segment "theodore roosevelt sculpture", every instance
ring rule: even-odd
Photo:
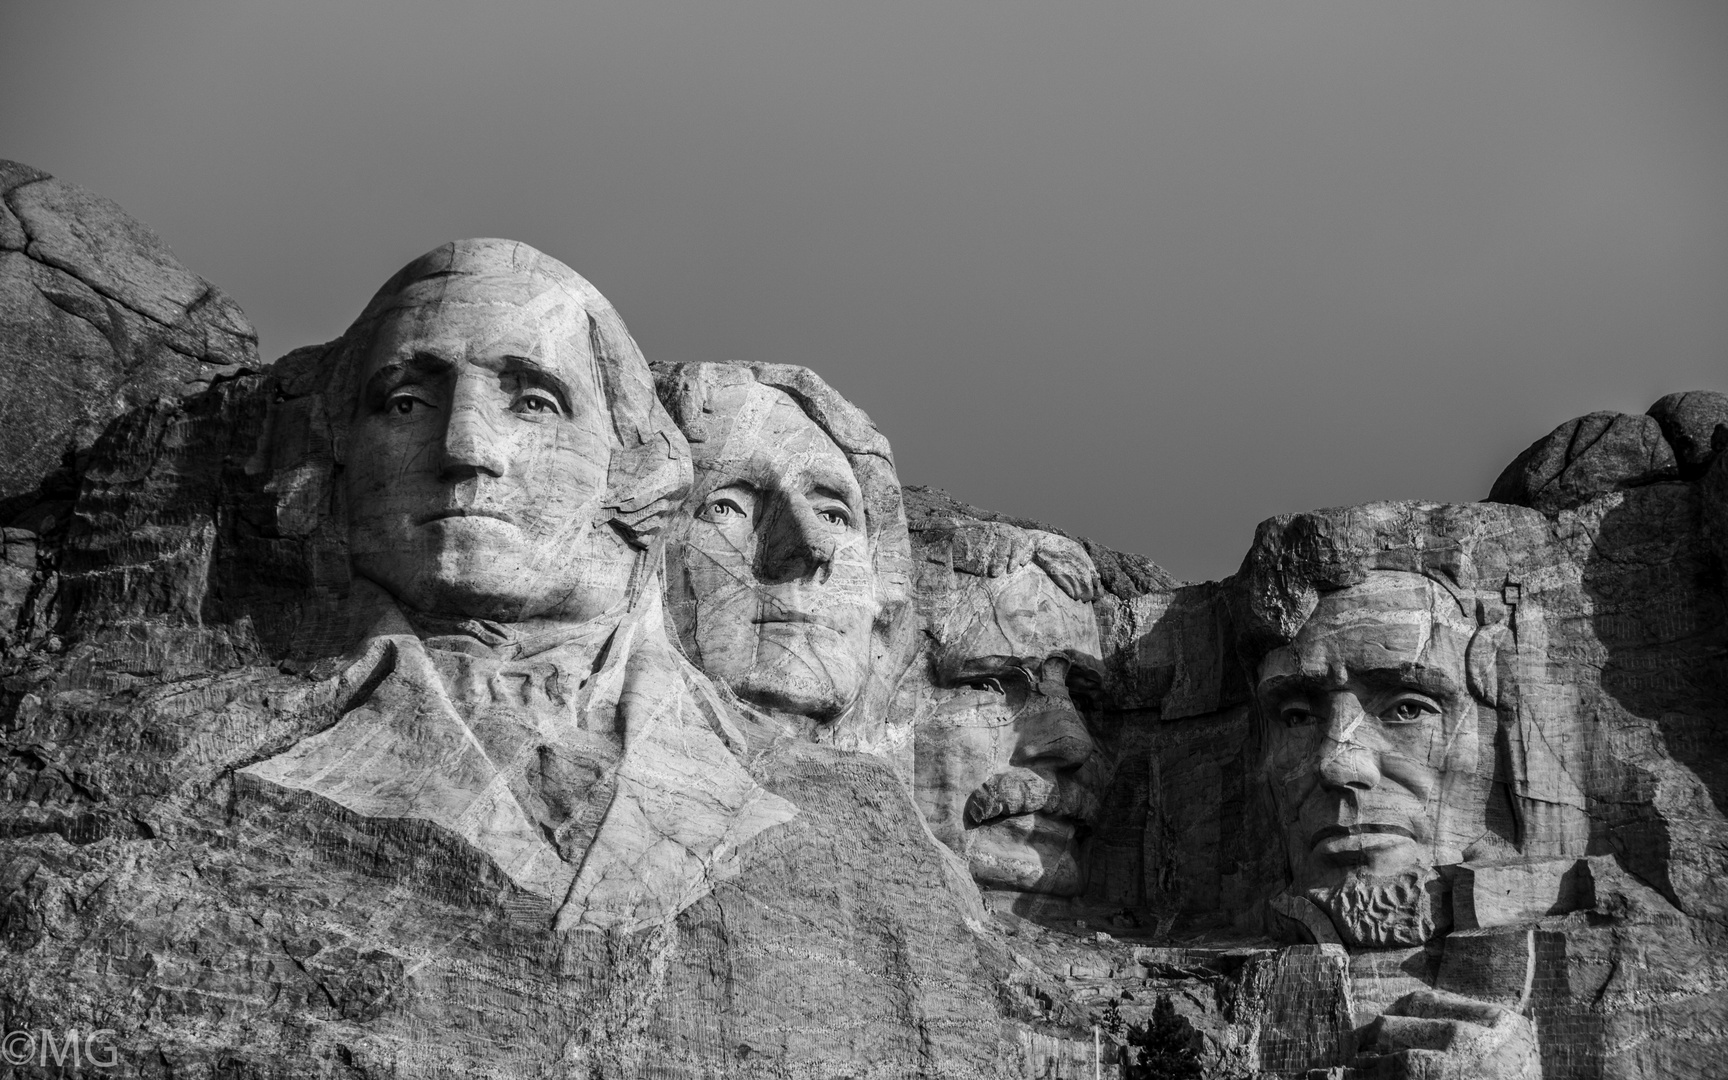
[[[661,398],[689,440],[696,478],[668,547],[668,608],[679,639],[693,662],[747,706],[745,725],[756,725],[755,740],[790,730],[847,748],[886,752],[883,711],[902,662],[901,628],[907,605],[908,537],[890,447],[868,418],[807,368],[772,364],[690,363],[656,368]]]
[[[918,603],[924,638],[921,664],[910,673],[903,706],[915,712],[915,795],[935,835],[966,860],[976,882],[987,887],[1061,895],[1075,895],[1086,883],[1081,851],[1085,827],[1096,815],[1103,767],[1082,709],[1095,702],[1102,674],[1099,628],[1091,605],[1098,574],[1081,545],[1059,535],[999,523],[971,522],[920,540],[925,558],[919,567]]]
[[[244,771],[253,783],[331,802],[363,818],[420,820],[463,839],[524,889],[560,902],[559,928],[625,928],[665,919],[701,895],[736,845],[792,811],[756,786],[725,745],[731,723],[664,637],[660,607],[660,525],[689,485],[685,444],[654,396],[650,372],[613,308],[592,286],[557,260],[510,240],[465,240],[446,245],[414,261],[386,283],[339,343],[334,376],[348,405],[340,482],[358,610],[368,626],[345,684],[354,688],[336,725]]]

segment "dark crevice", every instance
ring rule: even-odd
[[[102,327],[89,315],[75,308],[71,303],[69,299],[44,289],[38,284],[36,288],[40,295],[56,308],[72,316],[88,323],[102,335],[113,346],[113,342],[109,332]]]
[[[166,322],[149,313],[134,307],[125,300],[112,292],[80,277],[75,268],[54,259],[42,252],[37,241],[32,237],[24,250],[26,256],[44,265],[65,273],[79,281],[94,292],[146,320],[167,330],[184,329],[184,312],[181,320],[172,323]]]
[[[47,182],[53,177],[44,175],[23,181],[0,192],[0,200],[4,200],[8,208],[13,212],[15,216],[19,216],[17,209],[12,203],[11,197],[14,192],[31,185]]]

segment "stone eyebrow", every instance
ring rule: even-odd
[[[552,368],[531,358],[513,354],[507,354],[501,358],[500,373],[521,374],[528,374],[546,383],[558,396],[562,405],[567,413],[572,412],[573,393],[566,380]]]
[[[949,682],[978,678],[997,677],[1026,672],[1027,667],[1038,663],[1032,658],[1007,655],[985,655],[948,658],[938,665],[940,677]]]
[[[449,361],[425,350],[418,350],[381,365],[368,376],[362,386],[355,407],[375,407],[379,404],[378,397],[383,391],[385,386],[405,373],[420,375],[437,375],[448,371],[454,365]]]
[[[454,366],[450,360],[420,348],[407,355],[394,359],[380,366],[373,374],[372,380],[385,375],[393,375],[407,370],[417,373],[433,374],[445,372]]]
[[[849,465],[843,469],[835,469],[831,462],[813,462],[804,465],[800,471],[816,493],[843,501],[850,505],[857,504],[862,491]]]
[[[1443,669],[1420,664],[1402,664],[1358,669],[1352,672],[1378,688],[1384,689],[1397,685],[1436,694],[1456,694],[1462,687]]]
[[[1442,669],[1425,665],[1404,663],[1377,667],[1359,667],[1350,669],[1348,675],[1367,683],[1377,690],[1384,690],[1398,686],[1439,695],[1457,694],[1462,690],[1457,681]],[[1266,695],[1323,692],[1337,687],[1329,674],[1291,673],[1271,676],[1258,683],[1257,693]]]
[[[1259,681],[1256,687],[1256,693],[1266,695],[1280,695],[1301,692],[1305,693],[1326,689],[1329,681],[1323,676],[1295,673],[1274,675]]]

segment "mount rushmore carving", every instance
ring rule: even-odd
[[[649,364],[604,296],[559,260],[513,240],[456,240],[417,258],[383,285],[341,337],[262,363],[240,313],[115,206],[22,165],[0,166],[0,384],[8,403],[49,402],[8,442],[1,583],[0,1007],[8,1030],[104,1030],[126,1076],[967,1077],[1609,1077],[1714,1075],[1728,1033],[1728,395],[1671,394],[1642,417],[1593,413],[1534,443],[1476,504],[1385,503],[1278,517],[1261,525],[1231,579],[1183,585],[1146,560],[900,483],[885,433],[811,367],[713,360]],[[140,313],[200,346],[120,354],[117,326]]]

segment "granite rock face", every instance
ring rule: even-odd
[[[1261,524],[1232,578],[1182,584],[1147,559],[899,482],[885,436],[816,371],[782,364],[647,364],[610,303],[564,264],[517,242],[472,239],[434,249],[390,280],[343,335],[260,366],[178,336],[129,368],[80,338],[6,329],[24,391],[59,401],[70,371],[117,394],[76,422],[101,426],[47,485],[33,481],[0,545],[0,1018],[8,1032],[99,1032],[104,1075],[147,1077],[980,1077],[1711,1077],[1728,1047],[1728,394],[1675,393],[1637,417],[1603,412],[1571,421],[1518,457],[1482,504],[1385,503],[1282,516]],[[8,187],[5,254],[87,285],[117,319],[186,285],[107,203],[37,179]],[[90,256],[75,275],[23,250],[53,240]],[[190,327],[225,300],[179,306]],[[54,1073],[40,1039],[25,1075]]]
[[[0,517],[6,525],[33,500],[30,494],[61,467],[65,454],[88,447],[111,419],[160,395],[180,395],[259,364],[256,334],[238,307],[224,293],[180,264],[154,232],[108,200],[20,163],[0,160]]]
[[[1494,483],[1487,500],[1549,510],[1569,509],[1607,492],[1680,476],[1675,452],[1666,439],[1663,419],[1684,439],[1688,454],[1697,456],[1695,441],[1665,408],[1660,418],[1654,408],[1650,415],[1639,416],[1601,412],[1570,420],[1533,444],[1510,463]]]
[[[917,604],[922,632],[918,656],[903,681],[895,712],[913,732],[916,796],[933,832],[966,861],[974,878],[983,886],[1073,896],[1085,882],[1078,835],[1099,817],[1098,795],[1110,772],[1085,716],[1100,706],[1104,672],[1098,622],[1091,604],[1099,589],[1096,568],[1080,544],[1057,534],[992,522],[959,519],[933,529],[926,517],[918,534]]]
[[[1728,443],[1728,394],[1709,391],[1691,391],[1664,396],[1651,406],[1647,414],[1656,420],[1673,451],[1682,474],[1687,479],[1697,479]]]
[[[908,652],[908,536],[891,449],[869,418],[808,369],[790,365],[697,363],[664,366],[655,370],[662,400],[690,443],[695,481],[669,536],[667,606],[683,650],[731,694],[750,724],[903,761],[906,736],[888,725],[889,704]]]
[[[71,523],[40,540],[6,680],[4,903],[11,934],[0,985],[10,1021],[45,1029],[104,1029],[130,1075],[995,1076],[1065,1054],[1086,1030],[1053,976],[1017,962],[955,856],[932,837],[889,758],[755,721],[674,647],[662,611],[661,545],[691,483],[687,444],[657,400],[650,371],[609,304],[561,263],[509,241],[465,241],[432,251],[389,281],[344,337],[180,400],[161,399],[116,421],[87,458]]]

